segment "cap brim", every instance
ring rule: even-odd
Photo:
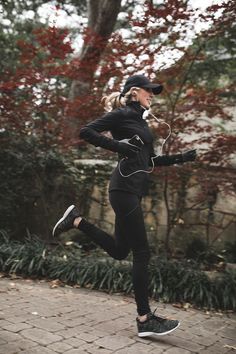
[[[163,85],[157,84],[153,84],[152,83],[142,86],[144,88],[148,88],[152,89],[152,91],[154,95],[160,94],[163,90]]]
[[[148,88],[152,89],[153,94],[156,95],[161,93],[163,89],[163,85],[151,83],[148,84],[140,86],[138,85],[134,86],[130,85],[125,86],[122,92],[122,95],[124,95],[133,87],[137,87],[135,86],[142,88]]]

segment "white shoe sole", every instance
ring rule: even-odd
[[[159,336],[166,335],[172,332],[177,329],[180,325],[180,321],[177,326],[170,330],[165,332],[160,333],[152,332],[144,332],[138,333],[139,338],[140,337],[153,336]]]
[[[55,225],[53,229],[53,230],[52,234],[54,238],[55,231],[57,227],[68,215],[75,207],[75,205],[70,205],[72,206],[69,206],[63,215],[61,219],[59,219],[59,220]]]

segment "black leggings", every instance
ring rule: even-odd
[[[148,264],[150,256],[148,243],[146,233],[141,205],[141,198],[134,194],[121,191],[112,191],[109,195],[111,205],[116,215],[115,222],[115,238],[93,225],[84,219],[83,218],[78,227],[97,244],[103,248],[109,255],[115,259],[120,260],[125,259],[131,250],[133,254],[133,271],[132,269],[133,286],[137,308],[138,315],[144,315],[151,311],[150,310],[148,299]]]

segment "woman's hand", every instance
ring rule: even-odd
[[[122,155],[126,156],[127,157],[132,157],[136,156],[139,151],[140,153],[141,148],[138,146],[134,145],[129,142],[129,139],[123,139],[118,142],[118,152]]]
[[[183,162],[192,161],[194,161],[196,158],[197,154],[196,149],[192,149],[192,150],[187,151],[183,153],[182,152],[182,156]]]

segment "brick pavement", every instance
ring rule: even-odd
[[[159,306],[159,314],[176,318],[181,321],[181,326],[173,333],[164,337],[143,339],[138,337],[136,333],[135,312],[135,305],[132,298],[119,295],[111,295],[101,292],[83,289],[67,287],[58,287],[52,288],[50,283],[43,281],[1,278],[0,283],[0,354],[51,354],[55,353],[78,354],[86,353],[97,354],[107,354],[111,353],[124,354],[135,354],[158,353],[173,354],[210,353],[214,354],[235,353],[236,341],[236,315],[207,314],[193,309],[184,310],[167,305],[152,303],[153,307]]]

